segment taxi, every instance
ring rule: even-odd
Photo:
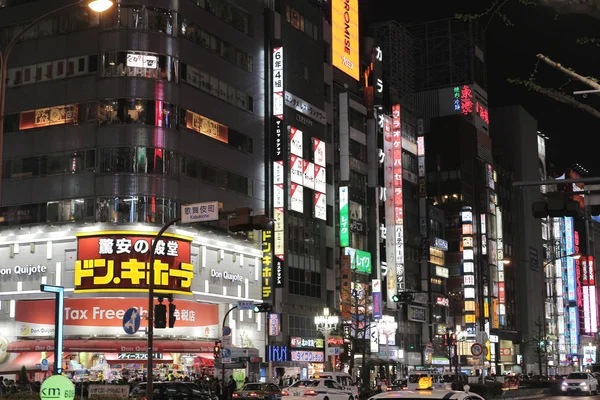
[[[409,390],[385,392],[376,395],[369,398],[369,400],[411,400],[434,399],[447,399],[470,400],[485,400],[484,398],[474,393],[470,393],[468,384],[464,386],[465,391],[457,391],[433,388],[433,380],[430,376],[419,379],[418,386],[415,390]]]
[[[354,396],[350,390],[346,390],[341,384],[332,379],[308,379],[304,380],[300,380],[282,391],[282,397],[293,397],[289,400],[354,400]]]

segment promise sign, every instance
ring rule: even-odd
[[[155,237],[154,233],[124,231],[111,231],[96,233],[77,233],[78,249],[74,269],[74,292],[148,292],[149,259],[153,241]],[[190,262],[191,244],[192,238],[184,236],[169,234],[164,234],[156,246],[154,267],[154,290],[158,293],[168,293],[191,294],[191,286],[194,274],[193,266]]]

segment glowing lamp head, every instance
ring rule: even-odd
[[[114,1],[110,0],[92,0],[88,2],[88,6],[92,11],[100,13],[105,11],[112,7]]]

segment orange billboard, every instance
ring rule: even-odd
[[[359,11],[358,0],[332,0],[332,65],[339,69],[354,79],[358,81],[360,77],[359,44]]]
[[[64,323],[65,335],[90,334],[124,334],[122,326],[125,312],[130,308],[136,308],[139,312],[141,317],[140,330],[147,326],[147,322],[144,317],[148,306],[148,300],[144,298],[70,298],[64,300]],[[194,301],[175,299],[176,310],[175,314],[176,320],[175,328],[169,329],[170,334],[175,330],[179,330],[181,334],[195,335],[205,338],[213,338],[218,337],[218,305],[204,304]],[[18,327],[17,336],[26,337],[35,337],[54,336],[54,310],[55,302],[51,300],[25,300],[15,302],[15,321]],[[166,299],[162,304],[167,304]]]

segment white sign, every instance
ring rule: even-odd
[[[315,180],[314,182],[315,177],[314,168],[314,164],[306,160],[303,160],[303,186],[307,188],[312,189],[314,190],[315,186]]]
[[[283,59],[284,61],[283,47],[277,47],[273,49],[273,55],[272,59],[273,65],[272,64],[273,70],[273,81],[272,79],[273,87],[273,93],[279,93],[283,92]]]
[[[273,194],[274,198],[274,208],[280,208],[284,207],[284,185],[282,184],[275,184],[273,188],[274,192]]]
[[[314,166],[314,190],[324,193],[326,192],[326,171],[325,167],[320,166],[316,164]]]
[[[327,219],[326,212],[327,205],[326,204],[326,196],[324,193],[314,192],[314,217],[318,219],[325,220]]]
[[[302,213],[304,212],[304,206],[303,199],[304,201],[303,186],[292,182],[290,185],[290,209],[297,212]]]
[[[327,121],[326,116],[327,116],[326,112],[318,108],[298,97],[288,92],[285,92],[285,105],[292,108],[301,113],[324,125],[325,125]]]
[[[304,182],[303,165],[303,159],[294,155],[290,155],[290,168],[291,182],[296,183],[302,186]]]
[[[314,163],[317,165],[324,167],[326,166],[326,149],[325,142],[320,140],[316,138],[313,138]]]
[[[241,282],[243,281],[243,277],[241,275],[232,273],[225,271],[224,272],[218,271],[214,269],[211,269],[211,278],[224,279],[228,281],[235,282]]]
[[[129,398],[129,385],[111,385],[97,384],[93,384],[88,386],[88,398],[101,397],[108,398],[106,397],[121,398]]]
[[[129,53],[127,56],[127,67],[137,67],[155,69],[157,68],[157,58],[156,56],[136,54]]]
[[[46,273],[48,271],[46,265],[30,265],[20,266],[18,265],[11,268],[0,268],[0,275],[19,275],[23,276],[25,275],[30,276],[36,274]]]
[[[181,207],[181,223],[190,223],[210,221],[215,221],[219,220],[219,201],[215,201],[211,202],[199,203],[183,205]]]
[[[273,167],[273,176],[274,184],[283,184],[284,182],[284,170],[283,161],[275,161]]]
[[[303,156],[303,132],[291,126],[290,127],[290,153],[302,158]]]
[[[254,306],[254,302],[252,301],[238,301],[237,304],[238,309],[241,310],[252,310]]]

